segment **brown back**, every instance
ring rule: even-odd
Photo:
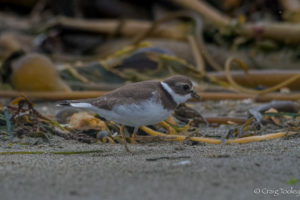
[[[142,81],[144,82],[139,82],[126,85],[110,92],[98,98],[81,100],[76,102],[83,102],[90,103],[93,105],[103,109],[111,110],[114,105],[118,104],[122,105],[123,104],[130,104],[134,102],[138,103],[145,100],[153,97],[153,92],[156,91],[155,99],[158,103],[160,99],[163,107],[170,110],[175,109],[177,105],[169,94],[170,93],[166,92],[158,81]]]

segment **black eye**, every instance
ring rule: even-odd
[[[186,91],[190,89],[189,85],[183,85],[183,89]]]

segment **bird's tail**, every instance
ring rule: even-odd
[[[66,100],[61,102],[60,102],[56,105],[59,106],[66,106],[78,108],[93,108],[93,105],[87,102],[83,102],[74,100]]]
[[[56,106],[71,106],[71,102],[68,100],[63,101],[59,102]]]

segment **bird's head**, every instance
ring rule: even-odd
[[[173,76],[161,82],[161,83],[163,87],[172,97],[174,101],[178,104],[186,102],[186,101],[192,97],[198,99],[196,100],[200,100],[200,96],[194,91],[192,82],[188,77],[180,75],[175,75],[177,76]]]

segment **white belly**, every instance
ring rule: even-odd
[[[130,126],[135,127],[139,127],[145,125],[153,125],[158,123],[166,119],[172,112],[172,110],[170,110],[164,109],[162,105],[158,103],[151,99],[137,104],[118,105],[113,107],[111,111],[94,107],[93,108],[92,110],[98,113],[100,116],[105,118],[105,119],[114,121],[121,124]]]

